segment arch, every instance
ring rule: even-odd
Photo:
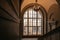
[[[24,13],[28,9],[34,6],[34,5],[38,5],[40,8],[39,9],[42,12],[42,16],[43,16],[43,29],[42,28],[43,31],[42,34],[44,34],[44,32],[46,31],[46,29],[44,29],[46,26],[47,25],[47,12],[45,11],[44,7],[41,6],[40,4],[37,4],[37,3],[32,3],[27,5],[28,5],[23,8],[23,10],[21,11],[21,22],[23,24],[23,16],[24,16]],[[23,25],[21,26],[23,30]],[[45,30],[45,31],[44,30]],[[23,32],[22,32],[23,33]],[[23,35],[23,34],[22,34]]]
[[[41,12],[42,11],[44,16],[48,15],[47,14],[47,13],[44,7],[41,5],[37,3],[31,3],[27,5],[26,5],[21,12],[22,16],[24,14],[25,10],[35,5],[41,6],[40,7]]]

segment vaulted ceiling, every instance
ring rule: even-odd
[[[23,1],[25,0],[20,0],[20,5]]]

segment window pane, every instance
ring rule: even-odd
[[[41,26],[42,22],[41,23],[41,19],[38,19],[38,26]]]
[[[29,18],[32,18],[32,13],[33,15],[32,10],[33,9],[30,9],[29,12]]]
[[[32,35],[32,27],[29,27],[29,35]]]
[[[33,27],[33,35],[36,35],[37,31],[36,33],[37,30],[37,27]]]
[[[32,26],[32,19],[29,19],[29,26]]]
[[[38,27],[38,35],[40,35],[42,30],[41,31],[41,27]]]
[[[24,22],[27,22],[27,19],[24,19]]]
[[[27,22],[24,22],[24,26],[27,26]]]
[[[27,19],[24,19],[24,26],[27,26]]]
[[[42,18],[41,12],[38,12],[38,18]]]
[[[36,13],[37,15],[36,11],[33,11],[33,18],[36,18]]]
[[[36,26],[36,19],[33,19],[33,26]]]
[[[36,26],[36,22],[33,22],[33,26]]]
[[[42,20],[43,19],[38,19],[38,22],[41,22]]]
[[[33,19],[33,22],[36,22],[36,19]]]
[[[32,19],[29,19],[29,24],[31,22],[32,24]]]
[[[24,15],[24,18],[27,18],[27,10]]]
[[[27,27],[23,27],[23,34],[26,35],[27,35],[28,31],[27,33],[28,28]]]
[[[29,26],[32,26],[32,23],[30,21]]]
[[[38,22],[38,26],[41,26],[41,22]]]

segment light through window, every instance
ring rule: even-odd
[[[41,35],[42,33],[42,25],[43,21],[42,12],[40,11],[34,11],[34,10],[30,8],[31,9],[26,10],[23,17],[23,35]]]

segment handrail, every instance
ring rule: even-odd
[[[37,39],[39,40],[47,37],[57,33],[60,33],[60,27],[57,28],[51,31],[40,37]]]

